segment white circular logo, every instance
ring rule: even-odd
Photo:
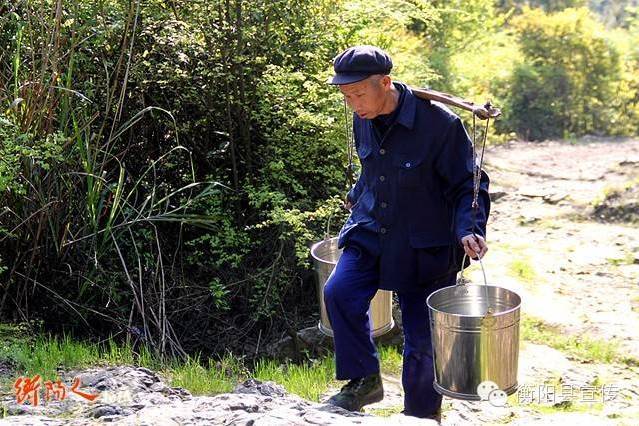
[[[499,388],[496,383],[495,383],[491,381],[484,381],[479,384],[477,388],[477,393],[480,397],[482,401],[488,400],[489,395],[492,391],[496,390],[500,389]]]
[[[501,407],[505,406],[507,402],[507,394],[503,390],[498,389],[491,391],[488,396],[488,399],[490,403],[494,406]]]

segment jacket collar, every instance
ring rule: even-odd
[[[405,84],[398,81],[394,81],[393,84],[400,86],[404,89],[405,92],[403,102],[397,107],[400,109],[396,118],[395,117],[395,122],[402,125],[412,131],[414,124],[417,106],[417,98],[409,87]],[[374,127],[372,120],[368,119],[360,119],[371,129],[375,128]],[[354,119],[359,119],[355,113],[353,113]]]
[[[414,122],[415,118],[416,108],[416,98],[415,96],[407,85],[401,82],[395,81],[394,84],[400,86],[404,89],[405,93],[403,101],[399,107],[400,109],[397,116],[396,121],[398,123],[409,129],[413,129]]]

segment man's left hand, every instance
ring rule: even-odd
[[[466,236],[461,239],[461,243],[466,253],[471,259],[476,260],[481,259],[485,255],[488,250],[488,247],[483,237],[479,235],[475,235],[471,234]]]

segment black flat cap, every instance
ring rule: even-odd
[[[338,85],[354,83],[362,80],[372,75],[379,74],[386,75],[390,73],[393,65],[390,56],[380,48],[368,45],[352,46],[333,59],[333,63],[335,74],[329,82],[329,84]]]

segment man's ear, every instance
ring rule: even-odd
[[[381,80],[381,82],[383,86],[386,90],[390,89],[392,81],[389,75],[384,75]]]

